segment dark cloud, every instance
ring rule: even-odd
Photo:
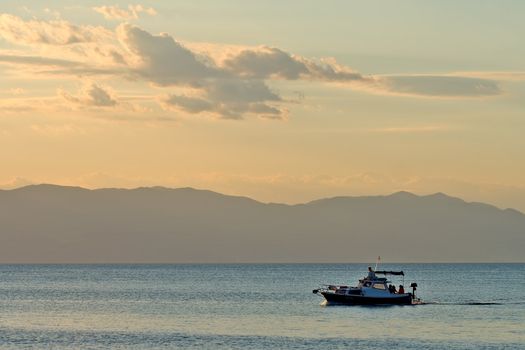
[[[262,101],[281,101],[280,96],[270,90],[268,86],[263,81],[259,80],[222,79],[217,79],[210,83],[205,89],[208,95],[211,99],[228,103],[232,103],[236,102],[241,103],[250,103]]]
[[[91,107],[112,107],[118,104],[117,103],[116,99],[110,95],[108,91],[94,83],[92,83],[85,86],[76,96],[63,91],[58,92],[63,98],[72,103],[79,105]]]
[[[97,85],[93,83],[86,91],[86,96],[88,97],[88,101],[94,106],[101,106],[106,107],[113,106],[117,104],[116,100],[112,98],[108,92]]]
[[[264,47],[258,50],[244,50],[238,54],[225,60],[223,64],[226,70],[230,71],[231,73],[242,77],[263,79],[273,77],[285,79],[299,79],[302,75],[306,75],[309,71],[305,64],[301,62],[288,53],[276,48]]]
[[[217,79],[209,82],[207,86],[202,88],[203,96],[198,98],[178,95],[171,95],[167,98],[163,100],[164,104],[169,107],[175,107],[189,113],[195,114],[205,112],[211,113],[227,119],[241,119],[244,115],[249,114],[257,115],[263,117],[270,117],[274,119],[283,119],[285,111],[268,103],[281,101],[280,96],[270,90],[262,81],[256,80]]]
[[[197,113],[214,111],[216,107],[212,102],[202,98],[190,97],[182,95],[170,95],[162,101],[169,106],[176,106],[185,111],[193,114]]]
[[[128,51],[139,58],[140,63],[134,69],[135,73],[158,85],[165,86],[187,86],[198,90],[203,97],[193,97],[182,95],[171,95],[162,101],[165,106],[176,107],[186,112],[194,114],[206,112],[228,119],[241,119],[246,114],[258,114],[271,115],[275,117],[282,117],[282,110],[274,106],[270,106],[266,102],[281,102],[282,98],[268,87],[263,79],[248,77],[253,74],[244,74],[216,66],[211,58],[207,57],[203,60],[196,54],[166,34],[153,35],[135,26],[124,24],[118,27],[119,38]]]
[[[162,101],[165,105],[178,108],[189,113],[199,113],[208,112],[222,117],[241,119],[246,113],[275,118],[282,118],[285,111],[274,104],[283,102],[282,98],[268,87],[265,80],[272,79],[294,80],[299,79],[312,79],[326,81],[346,81],[367,80],[359,74],[330,60],[315,62],[298,56],[294,56],[277,48],[263,47],[255,49],[247,49],[229,57],[219,65],[209,56],[199,56],[167,34],[153,35],[135,26],[122,23],[117,31],[119,39],[127,50],[141,62],[133,70],[136,74],[160,86],[188,86],[200,91],[199,98],[182,95],[173,95]]]
[[[305,79],[309,79],[327,81],[343,81],[367,80],[367,78],[358,73],[351,70],[347,67],[340,65],[333,59],[326,59],[318,62],[299,56],[293,55],[277,48],[265,47],[260,48],[244,50],[237,54],[230,57],[223,62],[224,69],[235,75],[242,77],[266,79],[274,78],[290,80]]]
[[[216,75],[216,71],[198,60],[195,54],[167,34],[153,35],[135,26],[127,24],[123,24],[118,27],[117,32],[118,38],[126,49],[131,53],[139,58],[141,62],[133,71],[139,75],[147,79],[152,82],[162,86],[177,85],[185,85],[198,86],[202,84],[202,80]]]

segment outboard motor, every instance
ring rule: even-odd
[[[412,289],[412,299],[415,299],[415,294],[416,296],[415,292],[417,289],[417,283],[413,282],[413,284],[412,282],[410,286]]]

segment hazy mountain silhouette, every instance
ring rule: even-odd
[[[487,204],[471,203],[439,193],[427,196],[418,196],[404,191],[385,196],[327,198],[300,205],[266,204],[248,198],[223,195],[218,193],[188,188],[172,189],[157,187],[150,188],[89,190],[81,188],[50,185],[33,185],[13,190],[0,191],[0,262],[13,263],[155,262],[347,262],[370,261],[379,255],[390,261],[525,261],[525,215],[513,209],[502,210]]]

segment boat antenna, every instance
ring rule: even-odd
[[[374,271],[376,271],[379,263],[380,263],[380,258],[381,260],[380,256],[378,256],[376,262],[375,266]]]

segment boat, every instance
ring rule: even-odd
[[[405,292],[402,284],[398,292],[387,278],[388,275],[403,276],[404,281],[404,271],[374,271],[370,266],[368,275],[359,281],[358,285],[354,287],[343,285],[324,285],[321,287],[313,290],[313,294],[318,294],[323,296],[328,304],[365,305],[412,305],[421,303],[420,299],[416,298],[417,283],[411,283],[412,292]],[[379,277],[376,275],[383,275],[386,277]]]

